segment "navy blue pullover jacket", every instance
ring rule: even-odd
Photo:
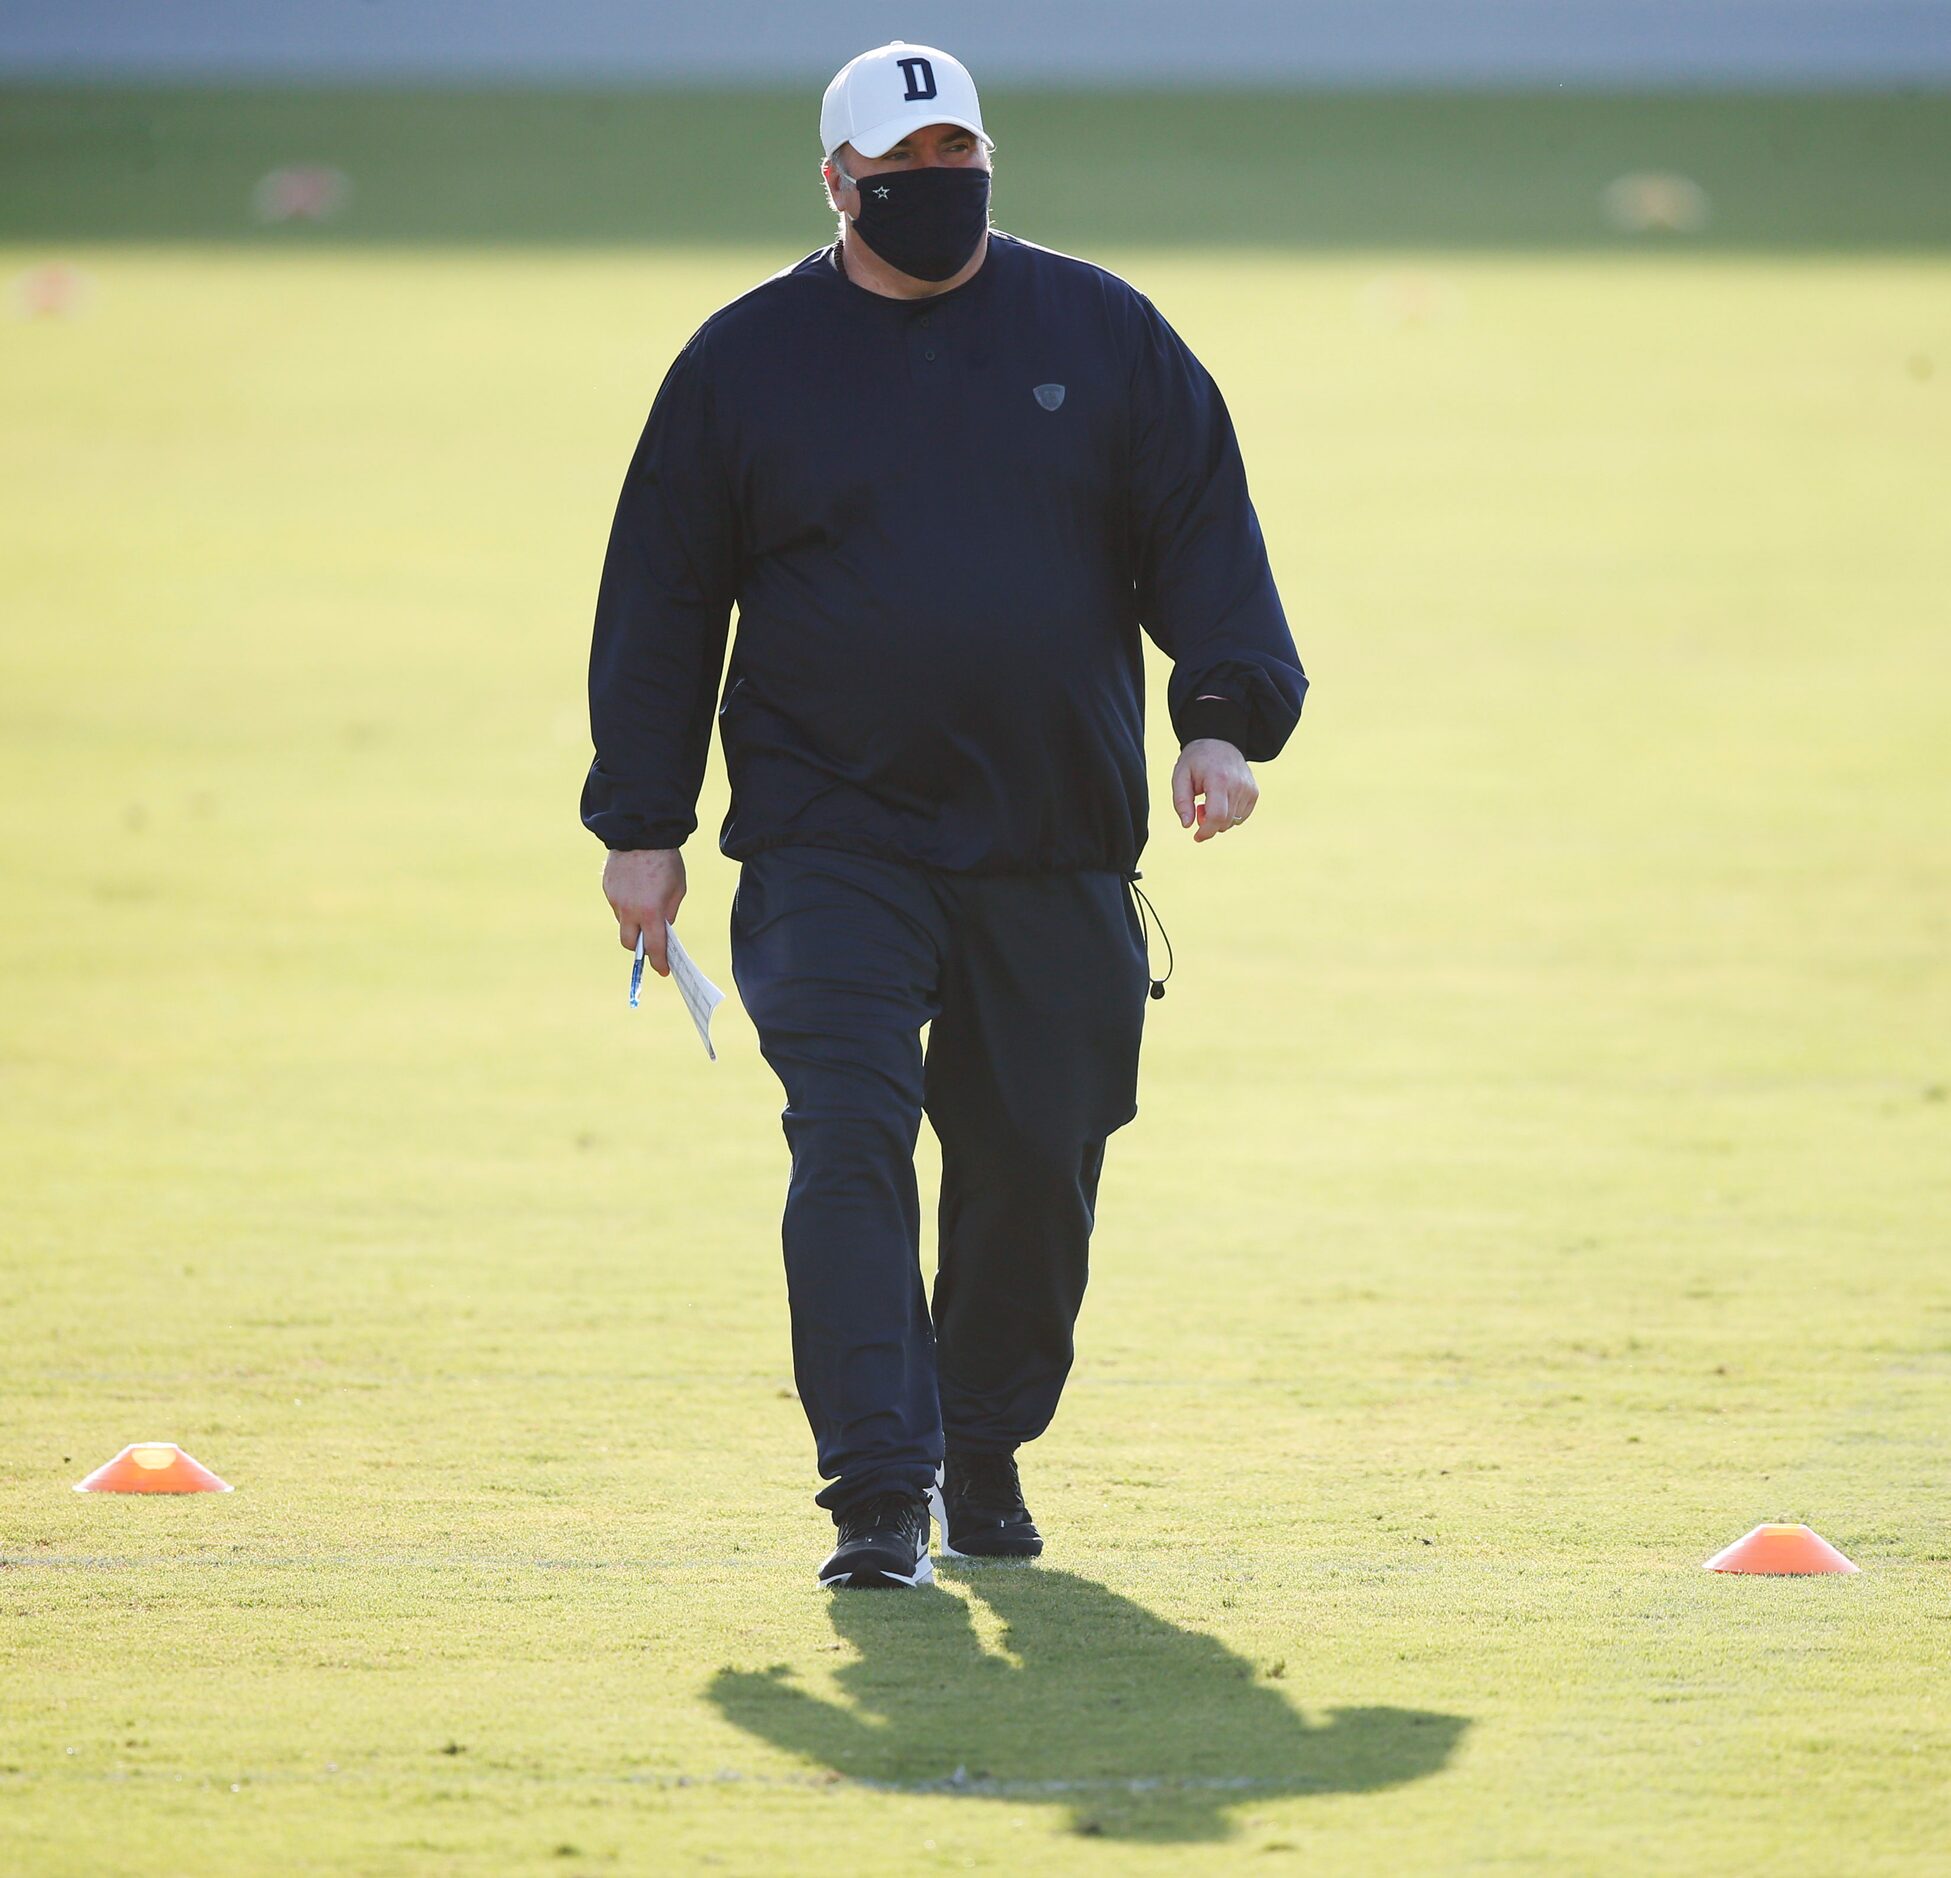
[[[1106,270],[992,230],[984,265],[961,287],[918,301],[883,297],[848,280],[832,245],[774,276],[712,315],[681,351],[660,388],[624,482],[600,584],[589,675],[594,757],[582,795],[582,820],[610,849],[675,848],[692,832],[732,607],[739,625],[718,714],[732,788],[720,847],[735,860],[789,841],[839,847],[949,870],[982,873],[1133,869],[1147,839],[1141,627],[1173,661],[1167,704],[1180,741],[1220,736],[1255,761],[1276,756],[1295,725],[1307,684],[1272,579],[1228,412],[1211,378],[1144,295]]]

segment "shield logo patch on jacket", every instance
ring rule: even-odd
[[[1064,401],[1066,388],[1063,384],[1047,383],[1034,387],[1034,395],[1037,401],[1045,410],[1055,412]]]

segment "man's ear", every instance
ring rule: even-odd
[[[829,159],[823,162],[822,169],[830,199],[837,212],[846,213],[846,201],[855,188],[833,161]]]

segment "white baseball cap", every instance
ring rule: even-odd
[[[823,155],[830,156],[844,142],[864,157],[877,158],[916,129],[938,123],[953,123],[986,139],[973,78],[958,60],[937,48],[897,41],[855,57],[831,80],[822,100],[820,128]]]

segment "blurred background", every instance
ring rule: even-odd
[[[1034,1501],[1105,1578],[1246,1654],[1294,1661],[1295,1698],[1479,1717],[1480,1753],[1372,1808],[1317,1811],[1310,1846],[1347,1870],[1443,1865],[1495,1814],[1500,1856],[1558,1867],[1693,1869],[1789,1844],[1814,1869],[1861,1869],[1936,1845],[1917,1783],[1936,1647],[1910,1566],[1951,1545],[1942,1487],[1951,931],[1951,5],[1942,0],[1485,0],[912,5],[17,0],[0,6],[0,1307],[0,1513],[25,1559],[162,1566],[41,1576],[6,1742],[48,1868],[166,1859],[70,1790],[126,1762],[191,1773],[174,1804],[215,1868],[285,1869],[302,1841],[374,1870],[416,1868],[380,1811],[351,1820],[314,1763],[360,1761],[459,1868],[511,1869],[496,1792],[434,1746],[501,1736],[550,1835],[595,1844],[575,1805],[648,1806],[630,1767],[780,1767],[699,1693],[746,1641],[821,1678],[834,1661],[750,1588],[806,1576],[821,1553],[778,1274],[779,1094],[732,999],[710,1065],[669,997],[635,1011],[576,799],[589,753],[582,684],[595,587],[620,479],[670,356],[716,306],[832,238],[817,176],[819,92],[846,58],[895,36],[945,45],[972,66],[995,142],[998,225],[1126,273],[1186,336],[1224,387],[1313,693],[1249,832],[1194,850],[1156,814],[1145,879],[1177,950],[1170,998],[1149,1010],[1141,1116],[1112,1142],[1078,1366]],[[1689,1657],[1684,1570],[1758,1520],[1803,1517],[1868,1565],[1881,1641],[1752,1616],[1753,1656]],[[66,1486],[129,1440],[176,1438],[241,1489],[212,1513],[80,1504]],[[715,756],[681,930],[730,991]],[[609,1650],[640,1618],[612,1576],[523,1577],[537,1560],[673,1560],[644,1658]],[[1624,1702],[1707,1686],[1735,1699],[1630,1737],[1632,1780],[1595,1779]],[[226,1674],[125,1730],[129,1691],[173,1649]],[[1124,1767],[1092,1721],[1044,1744],[1036,1776]],[[1225,1595],[1195,1567],[1226,1534],[1259,1575]],[[358,1676],[376,1610],[405,1642],[384,1683]],[[1774,1688],[1770,1659],[1823,1676],[1821,1721]],[[284,1775],[253,1811],[218,1798],[241,1766]],[[1644,1569],[1595,1616],[1597,1556]],[[670,1846],[723,1845],[726,1824],[676,1813]],[[740,1831],[805,1831],[791,1793]],[[1154,710],[1154,799],[1173,755]]]
[[[853,6],[834,17],[757,1],[700,8],[579,0],[547,8],[356,0],[274,9],[206,0],[161,11],[131,0],[9,10],[0,22],[0,72],[10,77],[2,232],[14,238],[543,243],[780,242],[820,236],[819,198],[804,179],[819,90],[852,48],[938,32],[977,73],[1019,186],[1009,200],[1011,226],[1044,242],[1341,246],[1607,243],[1677,233],[1718,246],[1934,244],[1948,227],[1941,87],[1951,80],[1951,12],[1938,0],[1407,0],[1279,5],[1220,0],[1190,16],[1173,4]]]

